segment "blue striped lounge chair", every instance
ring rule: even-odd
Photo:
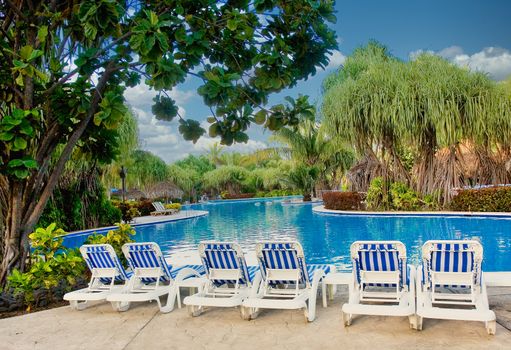
[[[84,245],[80,247],[80,251],[91,273],[91,278],[86,288],[71,292],[64,295],[64,300],[69,301],[72,308],[78,310],[82,310],[86,308],[89,301],[99,301],[106,300],[107,296],[114,292],[118,292],[124,288],[131,274],[125,271],[116,254],[112,246],[108,244],[93,244],[91,245]]]
[[[404,316],[409,318],[411,328],[416,328],[415,305],[415,268],[407,265],[406,248],[404,244],[398,241],[356,241],[349,247],[353,266],[352,273],[352,281],[349,285],[349,301],[342,306],[343,322],[345,326],[351,325],[353,315]]]
[[[208,241],[200,243],[198,249],[206,275],[207,281],[205,287],[198,293],[184,299],[184,304],[186,304],[190,315],[197,316],[201,313],[204,307],[233,307],[240,306],[245,298],[247,298],[250,290],[253,285],[258,286],[261,278],[257,266],[247,266],[244,254],[239,244],[230,242],[222,242]]]
[[[315,319],[316,298],[319,284],[325,275],[335,268],[328,265],[306,265],[303,249],[299,242],[262,242],[257,244],[255,250],[258,261],[262,279],[259,287],[254,286],[248,298],[242,302],[244,318],[251,319],[256,318],[260,309],[303,309],[306,321],[311,322]]]
[[[156,301],[161,312],[166,313],[173,311],[176,298],[181,308],[180,291],[181,287],[201,289],[205,282],[203,277],[204,271],[202,265],[189,265],[178,267],[173,267],[168,265],[158,245],[152,242],[146,243],[128,243],[124,245],[122,249],[124,254],[133,273],[125,289],[121,292],[108,295],[107,300],[118,305],[115,307],[120,311],[126,311],[132,302]],[[161,304],[160,297],[167,295],[167,300],[165,305]]]
[[[496,317],[494,312],[489,309],[488,297],[482,269],[483,253],[483,247],[479,242],[468,240],[437,240],[435,241],[427,241],[422,248],[422,263],[417,269],[417,316],[418,330],[422,329],[423,318],[471,321],[480,321],[485,323],[488,334],[496,334]]]

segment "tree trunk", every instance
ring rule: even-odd
[[[87,115],[77,126],[69,138],[61,153],[59,158],[42,187],[34,185],[31,177],[38,176],[38,172],[33,172],[31,176],[22,181],[12,180],[11,187],[8,191],[7,215],[5,227],[2,233],[3,243],[3,258],[0,264],[0,287],[5,286],[7,277],[14,267],[24,271],[26,258],[29,252],[29,246],[28,235],[36,225],[64,170],[65,165],[69,159],[76,144],[82,136],[94,114],[96,113],[108,80],[114,70],[115,63],[111,62],[106,68],[96,87],[90,110]]]
[[[8,197],[7,208],[7,216],[3,234],[3,258],[0,264],[0,286],[4,286],[8,272],[15,268],[22,268],[24,264],[23,258],[25,257],[28,252],[22,243],[22,235],[23,235],[21,215],[22,209],[22,186],[20,182],[14,182],[11,186]]]

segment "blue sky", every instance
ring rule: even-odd
[[[338,35],[339,49],[333,52],[329,66],[306,81],[300,82],[296,87],[270,97],[270,105],[282,102],[284,96],[296,96],[301,93],[309,95],[312,102],[321,100],[321,83],[325,76],[338,68],[355,48],[366,44],[369,40],[374,39],[387,46],[392,54],[402,59],[410,59],[413,55],[423,51],[435,53],[459,65],[486,72],[497,81],[511,75],[511,1],[501,0],[476,1],[472,0],[430,0],[426,1],[404,0],[400,1],[394,0],[353,0],[336,2],[337,22],[333,27]],[[169,162],[184,158],[188,155],[204,153],[216,140],[204,136],[195,145],[182,139],[177,130],[177,121],[169,122],[156,121],[151,112],[153,92],[143,85],[127,91],[126,98],[138,116],[141,147],[154,153]],[[170,94],[174,97],[180,108],[180,112],[187,118],[191,118],[201,121],[206,129],[208,124],[204,121],[211,113],[195,90],[200,82],[189,78],[185,83],[175,88]],[[259,127],[255,126],[249,131],[250,141],[246,144],[238,144],[225,149],[246,152],[265,147],[271,134]]]

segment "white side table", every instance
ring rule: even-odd
[[[333,272],[335,273],[330,273],[325,276],[322,281],[322,289],[323,307],[327,307],[327,288],[328,286],[329,298],[331,300],[333,300],[333,297],[336,290],[335,285],[349,285],[352,281],[352,273],[341,273]]]

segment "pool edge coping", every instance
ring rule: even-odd
[[[511,213],[507,212],[472,212],[450,211],[347,211],[326,209],[323,204],[312,208],[312,212],[320,214],[328,214],[348,216],[429,216],[452,217],[482,217],[511,218]]]
[[[205,216],[209,215],[209,212],[204,210],[193,210],[193,209],[189,211],[194,211],[191,216],[182,217],[176,218],[171,218],[159,221],[137,223],[129,224],[133,227],[139,227],[158,224],[173,222],[181,221]],[[61,237],[70,237],[79,236],[85,234],[91,234],[95,232],[103,232],[117,228],[117,226],[108,226],[104,227],[83,230],[70,232],[60,236]]]

